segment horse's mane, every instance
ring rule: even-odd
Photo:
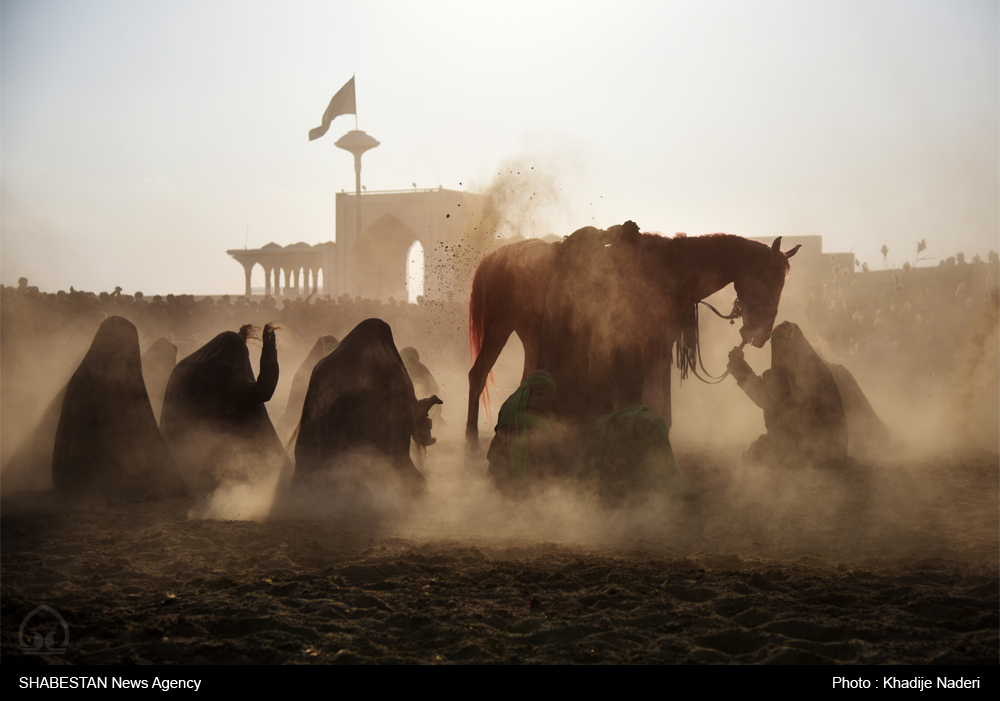
[[[657,234],[643,234],[647,241],[663,258],[665,265],[671,268],[689,269],[700,258],[711,257],[737,268],[749,266],[753,270],[758,270],[767,265],[771,248],[768,244],[734,235],[722,233],[694,236],[679,233],[672,237],[667,237]],[[680,372],[681,381],[686,379],[691,371],[697,372],[700,353],[699,328],[699,300],[688,300],[677,298],[679,334],[676,359],[672,348],[668,350],[668,362],[673,361]],[[790,268],[788,261],[782,257],[786,277]]]
[[[746,264],[748,255],[765,263],[771,248],[768,244],[736,235],[721,233],[692,236],[679,232],[672,237],[649,233],[643,233],[644,240],[655,250],[671,257],[696,255],[715,258],[734,265]],[[786,258],[783,263],[786,270],[790,269]]]

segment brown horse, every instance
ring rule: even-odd
[[[791,257],[799,247],[782,254],[778,237],[772,246],[726,234],[668,238],[648,233],[623,239],[620,226],[605,232],[587,226],[560,243],[521,242],[499,249],[482,259],[474,277],[470,307],[470,344],[474,362],[469,374],[470,391],[466,434],[470,451],[479,452],[478,405],[489,373],[512,331],[517,333],[526,351],[522,379],[538,367],[553,372],[565,402],[577,388],[559,385],[589,384],[588,370],[579,370],[580,358],[569,357],[580,350],[580,328],[585,328],[585,355],[600,347],[600,354],[611,362],[622,359],[622,350],[642,354],[643,376],[641,397],[626,398],[622,402],[641,403],[659,413],[670,427],[670,376],[668,370],[674,344],[678,344],[678,363],[686,373],[697,351],[696,303],[733,282],[743,313],[742,340],[761,348],[769,338]],[[589,413],[596,411],[592,395],[573,398],[586,402]]]
[[[478,266],[474,277],[469,309],[470,346],[473,364],[469,374],[469,402],[466,434],[470,449],[481,451],[478,435],[478,416],[480,395],[489,408],[489,398],[486,389],[487,378],[512,332],[516,332],[524,347],[524,366],[522,381],[537,367],[537,352],[548,282],[560,242],[548,243],[538,240],[527,240],[505,246],[485,256]]]

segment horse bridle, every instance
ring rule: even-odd
[[[706,306],[722,319],[727,319],[731,321],[731,325],[735,324],[735,319],[741,318],[743,314],[742,305],[738,294],[732,311],[729,315],[723,315],[710,304],[701,300],[697,302]],[[766,266],[766,262],[761,264],[755,273],[742,279],[744,283],[752,283],[762,276],[763,271]],[[765,312],[773,311],[773,316],[777,317],[777,307],[772,310],[762,310]],[[679,299],[684,299],[672,290],[668,290]]]
[[[719,318],[730,320],[730,325],[735,325],[735,319],[742,318],[742,308],[738,296],[734,302],[734,303],[732,312],[728,315],[723,315],[712,305],[702,300],[698,300],[697,304],[701,304],[707,307],[715,313]]]
[[[695,309],[695,324],[696,330],[698,325],[697,312],[697,305],[701,304],[707,307],[722,319],[730,320],[730,325],[735,325],[735,320],[744,316],[741,302],[738,295],[734,302],[732,312],[728,315],[724,315],[712,305],[702,300],[697,300],[694,305]],[[722,382],[730,373],[728,369],[720,376],[714,376],[705,369],[700,352],[700,343],[697,343],[697,361],[703,373],[711,379],[707,380],[698,373],[697,367],[692,366],[691,370],[698,379],[707,384],[717,384]],[[765,267],[766,262],[752,275],[743,279],[750,283],[760,277]],[[671,288],[663,288],[682,302],[691,303],[687,300]],[[748,343],[744,339],[739,346],[740,350]],[[774,316],[777,317],[777,308],[774,308]]]

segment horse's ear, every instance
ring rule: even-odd
[[[784,253],[785,257],[788,258],[792,257],[801,247],[801,244],[797,244],[792,248]]]
[[[771,248],[772,254],[776,254],[780,252],[780,244],[782,237],[778,236],[774,241]]]

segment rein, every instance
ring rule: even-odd
[[[700,300],[696,303],[705,305],[721,318],[730,320],[732,326],[735,324],[735,319],[742,317],[742,308],[739,299],[737,298],[734,303],[733,311],[728,315],[722,315],[715,307],[708,303]]]
[[[679,345],[679,360],[684,364],[680,366],[681,378],[685,380],[689,369],[696,378],[707,384],[719,384],[728,377],[730,373],[728,369],[720,376],[714,376],[706,370],[701,356],[699,334],[698,304],[705,305],[721,318],[730,320],[730,325],[735,325],[735,319],[743,316],[738,298],[734,304],[733,311],[726,317],[711,305],[706,302],[700,300],[693,305],[693,323],[691,329],[686,331],[682,329]],[[698,373],[698,365],[700,368],[705,377]],[[745,345],[744,341],[741,346]]]
[[[669,288],[664,288],[686,306],[691,305],[688,309],[687,314],[682,314],[680,337],[676,344],[678,349],[677,366],[680,371],[681,380],[687,379],[689,372],[693,373],[698,379],[707,384],[719,384],[730,374],[728,369],[720,376],[714,376],[705,369],[700,351],[698,308],[699,303],[706,306],[721,318],[730,320],[730,325],[735,325],[735,319],[742,317],[742,309],[738,297],[734,303],[732,312],[728,315],[724,315],[709,303],[699,300],[692,305],[690,301],[685,299],[675,291]],[[699,365],[703,374],[709,378],[702,377],[698,370]],[[741,348],[747,343],[741,342]]]
[[[720,318],[730,320],[730,325],[735,325],[735,319],[742,317],[742,307],[739,298],[735,300],[732,312],[725,316],[709,303],[699,300],[693,303],[670,288],[662,288],[678,299],[682,307],[680,337],[676,344],[678,349],[677,367],[680,371],[682,381],[687,378],[689,371],[694,373],[695,377],[707,384],[718,384],[730,375],[728,368],[720,377],[713,376],[705,368],[700,354],[698,304],[706,306]],[[763,261],[755,273],[745,278],[752,281],[760,277],[767,263]],[[697,372],[700,365],[702,373],[710,379],[706,379]],[[747,343],[743,340],[740,345],[741,350]]]

